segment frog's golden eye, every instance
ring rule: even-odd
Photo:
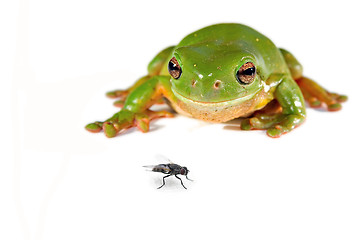
[[[182,71],[180,66],[176,58],[174,57],[169,61],[168,68],[169,73],[174,79],[178,79],[181,75]]]
[[[236,74],[236,77],[239,83],[244,84],[249,84],[253,82],[255,78],[256,73],[256,69],[253,63],[251,62],[247,62],[240,67]]]

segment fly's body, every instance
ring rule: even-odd
[[[149,168],[154,172],[160,172],[166,174],[168,174],[167,175],[163,177],[163,184],[159,187],[157,188],[159,189],[165,185],[165,178],[169,177],[170,176],[174,176],[178,179],[180,180],[182,186],[186,189],[187,189],[184,185],[181,178],[176,175],[182,175],[186,176],[186,179],[193,181],[187,177],[187,175],[189,171],[187,168],[188,167],[183,167],[177,164],[171,163],[168,164],[161,164],[148,166],[144,166],[144,167]]]

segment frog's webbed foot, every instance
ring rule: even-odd
[[[128,110],[122,110],[112,116],[107,120],[103,122],[95,122],[88,124],[85,128],[89,131],[95,133],[99,132],[103,130],[106,136],[110,138],[115,136],[121,132],[132,127],[136,127],[144,133],[149,131],[149,126],[150,122],[154,119],[165,117],[173,117],[174,115],[167,111],[160,111],[154,112],[156,111],[147,110],[141,113],[135,113]]]
[[[298,123],[303,121],[303,116],[299,115],[289,114],[283,114],[282,109],[277,100],[273,100],[264,108],[254,113],[252,117],[244,119],[241,123],[241,129],[244,130],[267,129],[267,135],[271,137],[279,137],[283,134],[290,131],[294,128],[300,124]]]
[[[277,113],[273,114],[264,113],[256,114],[253,117],[244,119],[241,123],[241,130],[267,129],[267,135],[274,138],[280,137],[281,135],[286,133],[290,131],[299,125],[304,121],[304,117],[300,115],[290,114]]]
[[[296,81],[300,88],[301,92],[302,92],[305,99],[309,104],[312,108],[317,108],[322,106],[322,104],[326,104],[327,106],[327,110],[330,111],[337,111],[341,109],[342,107],[341,103],[347,101],[347,96],[329,92],[323,88],[318,84],[312,80],[308,78],[304,77],[302,77],[296,80]]]
[[[259,111],[255,112],[253,116],[249,118],[245,119],[241,122],[241,129],[245,130],[256,129],[267,129],[267,135],[271,137],[276,138],[292,130],[300,125],[304,121],[305,117],[305,109],[303,97],[298,87],[292,78],[286,77],[281,82],[277,87],[274,93],[275,99],[270,102],[266,107]]]

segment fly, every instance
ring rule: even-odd
[[[187,177],[187,175],[189,171],[187,168],[188,167],[183,167],[177,164],[171,163],[171,162],[167,164],[162,164],[145,166],[143,167],[150,168],[151,171],[156,172],[160,172],[166,174],[168,174],[167,175],[163,177],[163,183],[162,185],[158,187],[158,189],[162,188],[165,184],[165,178],[172,176],[174,176],[178,179],[180,180],[182,186],[186,189],[187,189],[184,185],[182,179],[176,175],[182,175],[186,176],[186,179],[192,181],[194,181]]]

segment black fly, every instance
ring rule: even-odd
[[[171,162],[167,164],[162,164],[146,166],[143,167],[149,168],[154,172],[160,172],[166,174],[168,174],[167,175],[163,177],[163,184],[159,187],[157,188],[159,189],[165,185],[165,178],[172,176],[174,176],[178,179],[180,180],[182,186],[186,189],[187,189],[184,185],[181,178],[176,175],[182,175],[186,176],[186,179],[193,181],[187,177],[187,175],[189,171],[187,168],[188,167],[183,167],[177,164],[171,163]]]

